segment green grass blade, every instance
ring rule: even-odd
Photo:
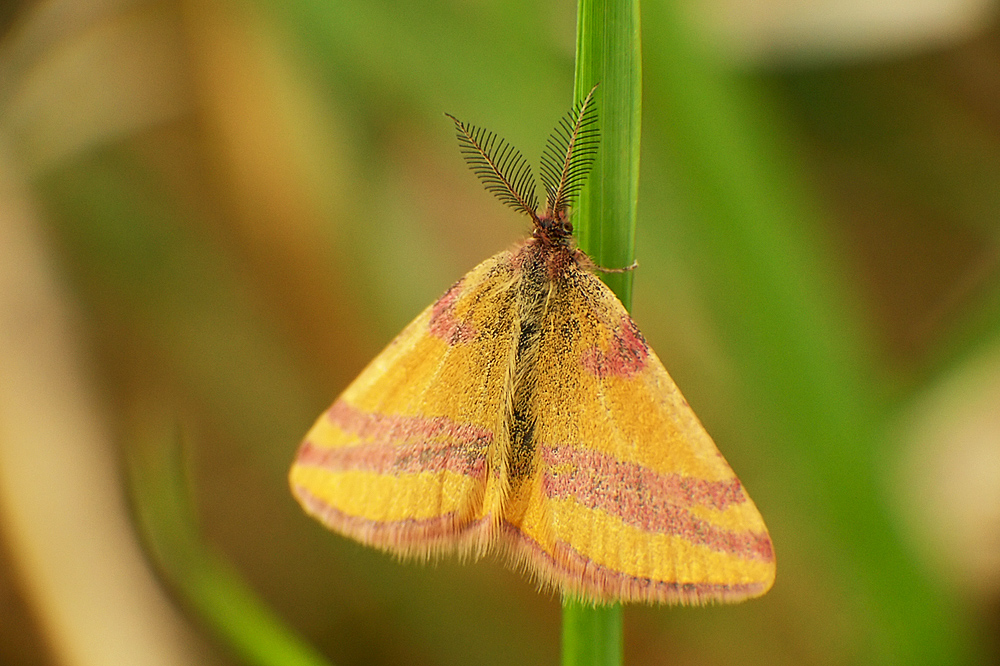
[[[562,659],[563,666],[616,666],[622,662],[622,614],[620,605],[595,607],[567,597],[563,602]]]
[[[578,199],[573,220],[579,245],[600,267],[621,268],[633,263],[638,189],[640,125],[641,117],[641,65],[639,4],[637,0],[579,0],[578,11],[576,67],[574,100],[582,99],[595,84],[599,84],[597,98],[601,136],[601,145],[591,173]],[[615,666],[622,663],[622,606],[593,607],[568,598],[563,600],[562,662],[564,666]],[[629,309],[633,274],[629,271],[601,276]]]
[[[639,4],[637,0],[580,0],[578,7],[577,46],[574,100],[582,99],[595,84],[599,84],[596,96],[601,134],[601,144],[594,166],[578,200],[573,220],[579,245],[600,267],[621,269],[633,263],[638,190],[640,128],[641,124],[641,57]],[[633,271],[602,276],[626,306],[630,308]]]
[[[147,549],[155,563],[192,612],[204,622],[226,648],[244,663],[254,666],[330,666],[330,662],[308,643],[285,625],[281,618],[264,603],[229,563],[204,543],[199,534],[177,433],[166,426],[142,432],[128,454],[128,480],[136,523]]]

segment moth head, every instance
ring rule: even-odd
[[[573,226],[568,217],[568,210],[564,210],[556,216],[550,216],[547,214],[540,215],[535,222],[535,227],[533,235],[537,238],[541,238],[550,243],[557,244],[566,244],[573,233]]]

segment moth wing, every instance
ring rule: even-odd
[[[478,265],[410,323],[364,370],[308,432],[288,475],[293,492],[306,511],[333,530],[364,543],[402,556],[427,557],[450,551],[482,553],[489,544],[495,523],[489,521],[484,503],[490,463],[488,453],[497,431],[507,360],[513,346],[511,284],[514,276],[508,252],[499,254]]]
[[[546,584],[587,600],[687,604],[738,600],[763,594],[774,583],[775,563],[771,542],[761,515],[653,351],[649,348],[617,297],[596,276],[573,267],[556,284],[548,306],[537,372],[535,474],[512,501],[508,519],[504,524],[505,546],[513,558]]]

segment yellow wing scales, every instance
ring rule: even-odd
[[[443,552],[482,552],[491,542],[495,521],[489,518],[484,500],[488,478],[488,452],[495,438],[507,369],[504,362],[513,343],[511,321],[513,269],[507,252],[499,254],[478,265],[414,320],[365,369],[307,434],[290,473],[291,488],[306,510],[331,528],[370,545],[404,556],[428,557]]]
[[[504,527],[504,546],[512,559],[536,575],[541,582],[592,600],[685,603],[736,600],[765,593],[773,582],[775,570],[771,541],[758,511],[677,388],[616,297],[597,278],[571,263],[553,283],[546,310],[536,381],[535,473],[512,499]]]

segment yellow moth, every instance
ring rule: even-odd
[[[727,603],[763,594],[774,583],[775,562],[771,541],[759,512],[617,297],[593,274],[590,259],[573,247],[568,209],[592,164],[599,140],[593,91],[559,123],[544,152],[541,175],[548,199],[544,214],[538,214],[532,172],[520,153],[490,132],[453,119],[465,158],[490,192],[534,222],[533,235],[510,251],[500,252],[471,270],[405,328],[317,421],[300,447],[290,473],[291,489],[306,511],[334,531],[405,558],[429,559],[449,552],[472,558],[495,552],[545,586],[590,602]]]

